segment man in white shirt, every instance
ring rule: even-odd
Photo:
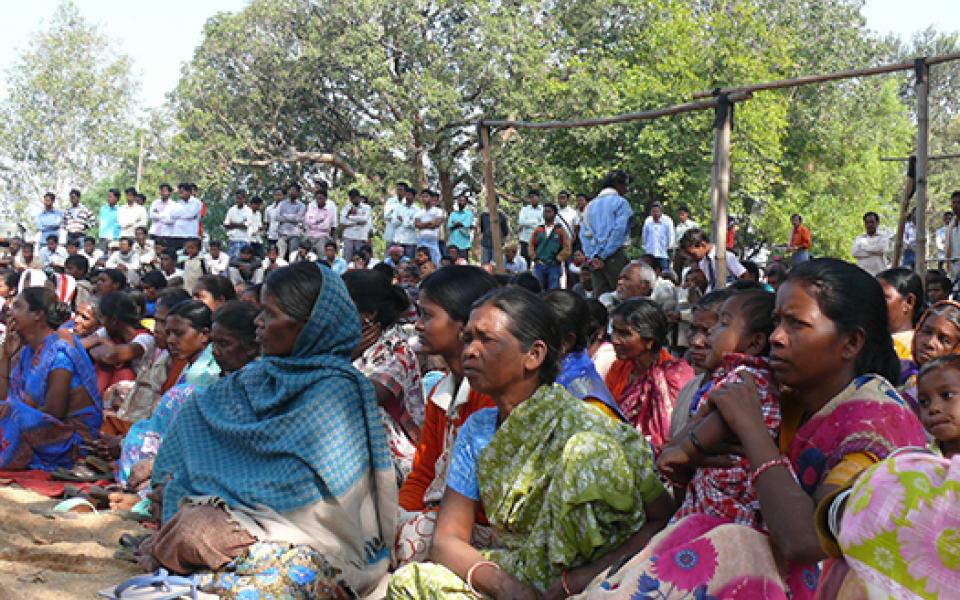
[[[675,246],[673,223],[669,216],[663,214],[663,205],[658,199],[651,204],[651,214],[646,218],[643,228],[642,237],[646,253],[655,257],[659,263],[661,269],[669,269],[669,250]]]
[[[249,230],[250,244],[254,252],[255,256],[262,259],[265,255],[265,251],[263,242],[266,224],[266,219],[262,197],[255,196],[251,199],[250,206],[252,215]]]
[[[387,248],[395,244],[396,239],[396,226],[393,219],[395,212],[404,202],[408,185],[404,182],[397,182],[395,190],[395,195],[387,200],[384,206],[384,221],[385,225],[384,234],[384,240]]]
[[[149,215],[151,223],[149,232],[154,240],[160,239],[165,241],[171,234],[172,229],[175,222],[173,215],[177,207],[176,201],[171,199],[173,188],[169,183],[164,183],[159,186],[160,197],[152,202],[150,208]]]
[[[276,188],[273,193],[273,203],[264,209],[264,217],[267,228],[266,234],[267,238],[267,250],[271,246],[277,246],[279,238],[279,223],[278,216],[280,203],[284,200],[284,193],[282,189]]]
[[[866,213],[863,218],[865,233],[857,236],[853,242],[851,253],[859,266],[873,276],[889,268],[886,257],[886,253],[889,247],[889,236],[878,232],[879,216],[876,212],[871,211]]]
[[[431,261],[436,265],[440,264],[441,255],[439,248],[440,230],[445,220],[444,211],[435,204],[435,196],[430,190],[422,190],[421,195],[421,201],[425,207],[415,215],[415,226],[417,230],[417,247],[424,247],[429,249]]]
[[[406,257],[413,258],[417,245],[417,230],[415,224],[416,215],[420,212],[420,207],[416,205],[414,191],[407,186],[404,194],[403,203],[394,210],[391,217],[393,227],[395,244],[401,246]]]
[[[578,210],[574,207],[570,205],[570,193],[564,190],[559,193],[557,197],[558,212],[557,216],[557,220],[564,228],[571,237],[574,241],[579,238],[579,231],[580,215]]]
[[[133,239],[126,237],[122,237],[119,242],[110,242],[112,252],[106,262],[105,267],[109,269],[118,269],[125,273],[129,283],[135,286],[139,281],[138,272],[141,266],[141,261],[139,256],[133,246]]]
[[[688,229],[678,243],[679,250],[690,260],[697,263],[701,271],[707,276],[708,284],[708,292],[717,289],[717,248],[702,229]],[[726,284],[749,274],[732,252],[726,250]]]
[[[343,258],[348,262],[352,261],[354,255],[363,247],[369,245],[370,222],[372,215],[371,207],[363,201],[363,197],[357,189],[352,189],[348,191],[349,203],[341,209],[340,221],[343,231]]]
[[[203,257],[203,263],[207,272],[214,275],[226,275],[229,269],[231,257],[222,252],[221,242],[217,240],[210,241],[207,255]]]
[[[158,261],[155,253],[155,243],[147,238],[147,229],[144,227],[138,227],[136,230],[133,248],[138,254],[141,268],[153,265],[154,267]]]
[[[120,233],[121,237],[134,238],[136,227],[147,227],[148,223],[148,217],[146,208],[137,202],[137,190],[131,186],[125,189],[126,204],[118,207],[118,212],[117,216],[120,227]]]
[[[92,270],[98,268],[99,264],[104,258],[104,253],[101,249],[97,248],[97,239],[91,236],[89,236],[84,239],[83,249],[78,253],[85,257],[88,261],[89,268]]]
[[[543,208],[540,204],[540,193],[536,190],[529,190],[528,197],[529,204],[523,206],[520,211],[518,219],[519,230],[518,235],[520,246],[520,255],[529,262],[528,244],[536,228],[543,224]]]
[[[169,238],[169,246],[176,250],[180,250],[188,239],[197,238],[199,234],[199,226],[202,204],[199,199],[192,195],[190,183],[179,183],[178,188],[179,200],[173,212],[174,221]]]
[[[225,216],[224,225],[230,243],[228,253],[230,258],[237,256],[242,248],[250,243],[249,231],[253,220],[253,212],[250,207],[246,206],[247,192],[241,189],[236,191],[236,204],[229,208]]]
[[[50,233],[45,240],[45,244],[41,249],[39,254],[41,262],[44,268],[49,267],[54,257],[58,257],[64,262],[68,255],[66,250],[63,246],[59,245],[58,236]]]

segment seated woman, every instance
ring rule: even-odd
[[[134,381],[143,364],[151,362],[155,349],[154,335],[140,324],[141,315],[135,303],[126,292],[112,292],[100,299],[98,309],[103,326],[103,330],[99,336],[85,345],[95,365],[99,389],[103,394],[110,386],[123,381]]]
[[[423,389],[417,357],[399,323],[399,318],[411,304],[405,292],[377,271],[347,271],[342,278],[360,315],[361,323],[360,343],[354,351],[354,366],[366,376],[374,386],[381,409],[381,414],[400,484],[410,472],[424,419]]]
[[[814,598],[819,580],[817,564],[829,556],[818,538],[814,515],[818,504],[851,478],[899,447],[924,444],[924,435],[916,416],[890,385],[899,376],[899,363],[891,342],[883,293],[877,281],[857,266],[835,259],[815,259],[794,268],[778,290],[774,314],[776,327],[770,337],[770,364],[780,385],[790,391],[781,395],[782,422],[778,441],[770,436],[762,415],[759,394],[750,377],[712,392],[705,406],[718,412],[740,442],[751,469],[751,477],[768,534],[709,515],[691,515],[671,525],[618,571],[594,579],[581,598],[683,597],[752,598],[777,597]],[[826,560],[826,579],[837,564]],[[699,454],[699,462],[718,458]]]
[[[612,341],[617,357],[606,377],[606,383],[628,421],[632,424],[658,449],[669,440],[672,414],[678,392],[696,375],[686,360],[673,358],[666,349],[669,322],[660,307],[647,298],[635,298],[620,304],[612,313]]]
[[[399,569],[390,584],[387,598],[473,598],[479,594],[500,599],[561,597],[580,590],[591,578],[621,558],[637,551],[665,524],[674,507],[655,471],[649,446],[635,429],[594,409],[554,383],[559,370],[561,337],[556,318],[533,293],[513,286],[490,293],[475,304],[464,334],[463,368],[474,389],[492,395],[497,407],[476,411],[460,429],[453,452],[446,491],[442,500],[432,554],[435,564],[415,563]],[[482,553],[469,543],[476,514],[483,506],[499,545]]]
[[[901,360],[902,371],[901,378],[902,384],[898,390],[919,416],[920,408],[917,398],[917,376],[923,365],[939,357],[960,353],[960,304],[948,300],[936,303],[923,313],[917,324],[915,333],[912,340],[912,360],[908,361]]]
[[[888,310],[888,321],[897,357],[906,362],[911,360],[912,341],[916,325],[925,305],[922,279],[910,269],[903,267],[895,267],[881,272],[875,276],[882,287]]]
[[[192,293],[194,299],[206,305],[212,312],[215,311],[226,302],[237,299],[233,284],[227,278],[216,275],[206,274],[199,278],[193,288]]]
[[[82,453],[81,445],[97,438],[102,419],[100,397],[93,365],[77,338],[68,332],[56,330],[71,317],[69,307],[60,301],[53,291],[44,287],[24,289],[12,303],[8,323],[9,327],[0,358],[0,397],[6,398],[0,405],[0,469],[54,469],[61,467],[72,467]]]
[[[213,347],[209,344],[212,324],[211,311],[202,303],[195,301],[186,301],[170,309],[165,324],[167,343],[171,356],[185,361],[185,367],[175,386],[165,393],[150,417],[133,425],[124,440],[118,465],[118,482],[126,485],[131,489],[143,491],[150,479],[153,460],[163,439],[184,403],[193,397],[197,391],[211,385],[220,377],[221,371],[213,355]],[[124,497],[111,497],[112,508],[126,508],[135,499],[128,495]]]
[[[452,266],[432,274],[423,281],[419,297],[419,317],[416,326],[421,353],[441,356],[450,371],[432,389],[427,399],[423,429],[413,462],[413,469],[400,488],[399,499],[401,511],[394,558],[397,565],[425,559],[429,554],[439,504],[445,490],[451,450],[458,431],[468,417],[481,408],[494,406],[492,399],[471,389],[464,377],[461,358],[463,342],[461,337],[472,303],[498,286],[496,280],[478,267]],[[477,545],[489,543],[489,529],[485,527],[485,517],[480,515],[475,533]]]
[[[562,355],[560,372],[556,381],[576,397],[593,405],[613,418],[625,420],[619,407],[600,376],[588,352],[591,324],[591,316],[586,300],[568,290],[554,290],[541,295],[542,301],[552,309],[562,329]]]
[[[176,573],[209,572],[204,591],[237,597],[267,592],[276,597],[316,597],[343,598],[370,595],[387,572],[396,520],[396,483],[374,388],[350,363],[360,336],[360,319],[340,278],[315,263],[303,262],[271,272],[262,291],[263,308],[255,322],[264,357],[212,385],[197,400],[185,404],[168,434],[156,460],[154,484],[164,484],[162,495],[163,525],[157,536],[140,547],[160,565]]]

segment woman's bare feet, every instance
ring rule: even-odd
[[[111,510],[130,510],[140,501],[140,497],[136,494],[116,492],[109,494],[108,499]]]

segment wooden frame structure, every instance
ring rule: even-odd
[[[917,177],[916,181],[918,248],[926,248],[926,227],[925,222],[928,152],[928,79],[930,66],[960,59],[960,52],[933,57],[921,57],[913,61],[742,86],[730,87],[695,93],[692,102],[654,110],[584,120],[535,122],[511,120],[482,120],[477,123],[479,139],[482,151],[483,169],[496,268],[499,273],[503,271],[502,241],[500,233],[492,154],[490,147],[492,129],[507,128],[541,130],[564,129],[601,126],[656,119],[691,112],[713,109],[715,113],[711,194],[712,239],[716,247],[725,250],[730,174],[730,154],[733,114],[736,103],[748,100],[757,92],[911,70],[915,70],[915,89],[917,97]],[[719,286],[724,287],[726,280],[726,261],[721,260],[717,262],[716,277]],[[922,276],[925,260],[917,260],[916,269]]]

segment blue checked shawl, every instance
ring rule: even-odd
[[[239,504],[254,508],[263,504],[281,513],[308,505],[322,499],[340,498],[371,470],[388,472],[393,468],[373,386],[351,363],[351,355],[360,338],[359,317],[341,279],[323,265],[323,285],[310,317],[297,339],[292,356],[266,356],[210,386],[182,407],[161,447],[155,462],[153,481],[156,485],[172,474],[164,493],[164,522],[176,515],[179,501],[186,496],[220,496],[231,508]]]

